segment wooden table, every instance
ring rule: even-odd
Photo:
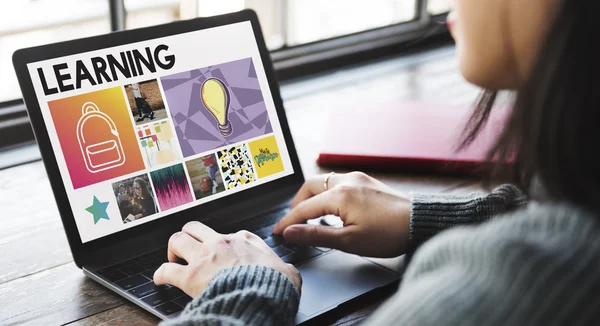
[[[0,324],[63,325],[98,325],[102,324],[153,325],[158,323],[158,319],[89,279],[74,265],[47,177],[41,161],[0,171]],[[478,90],[465,83],[458,74],[452,46],[420,54],[385,60],[284,84],[282,90],[288,117],[305,176],[328,172],[315,165],[319,143],[326,124],[326,116],[329,108],[352,102],[366,96],[384,101],[395,99],[417,100],[421,99],[434,100],[455,104],[472,104]],[[430,175],[415,175],[403,173],[381,173],[366,171],[400,191],[422,191],[467,192],[479,190],[476,180]],[[327,324],[348,325],[359,323],[396,289],[391,288],[358,300],[348,307],[336,310],[318,322]]]

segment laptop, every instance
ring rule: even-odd
[[[302,297],[296,323],[305,322],[365,293],[397,281],[401,273],[384,263],[326,248],[298,247],[271,233],[273,225],[288,212],[291,199],[303,183],[304,179],[290,132],[271,60],[255,13],[249,9],[230,14],[190,20],[19,50],[13,56],[15,69],[75,262],[85,275],[163,320],[175,318],[192,299],[179,289],[170,285],[156,286],[152,280],[154,271],[167,260],[166,247],[169,237],[189,221],[199,220],[222,234],[245,229],[258,235],[285,261],[296,265],[303,277]]]

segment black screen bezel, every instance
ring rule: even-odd
[[[256,13],[248,8],[238,12],[213,17],[199,18],[132,30],[123,31],[92,37],[22,49],[15,52],[13,56],[13,62],[27,110],[57,204],[75,262],[80,268],[86,257],[103,248],[127,241],[162,228],[166,230],[171,229],[173,224],[181,225],[200,216],[210,216],[210,212],[230,207],[232,202],[246,202],[256,196],[274,193],[283,188],[298,187],[305,181],[291,135],[270,54],[265,43]],[[31,63],[86,52],[205,29],[247,21],[250,21],[252,27],[284,137],[293,167],[294,173],[271,182],[175,213],[83,244],[80,236],[60,173],[27,66]]]

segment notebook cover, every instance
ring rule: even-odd
[[[471,106],[454,106],[441,103],[433,103],[401,101],[375,105],[362,103],[333,109],[329,118],[324,138],[318,156],[317,165],[331,167],[393,169],[398,171],[415,172],[428,172],[471,173],[484,172],[486,168],[481,164],[486,160],[487,153],[496,140],[504,125],[507,110],[496,109],[487,125],[473,144],[463,151],[456,152],[460,139],[461,133],[472,110]]]

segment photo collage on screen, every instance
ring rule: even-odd
[[[87,210],[94,218],[94,225],[103,219],[110,219],[105,210],[111,203],[118,208],[120,221],[126,224],[197,201],[209,201],[211,196],[252,184],[261,179],[284,171],[284,166],[252,59],[247,58],[197,69],[48,102],[51,114],[62,149],[73,188],[78,189],[104,183],[113,195],[110,199],[94,193]]]
[[[251,58],[239,60],[175,74],[160,78],[173,122],[174,129],[184,158],[189,180],[196,200],[252,183],[263,177],[282,172],[284,168],[255,69]]]

